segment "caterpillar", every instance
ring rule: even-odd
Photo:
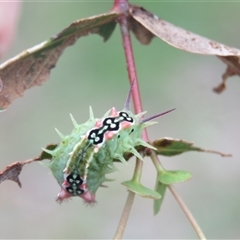
[[[111,180],[106,178],[106,174],[113,172],[116,168],[113,163],[113,160],[116,159],[126,164],[127,163],[123,155],[127,152],[131,153],[141,160],[144,160],[136,149],[137,146],[143,146],[147,148],[156,149],[141,138],[144,128],[155,123],[149,121],[175,109],[173,109],[145,119],[141,117],[147,112],[142,112],[136,115],[130,111],[130,102],[133,83],[132,84],[126,102],[122,111],[117,111],[114,107],[105,113],[103,117],[99,119],[95,119],[91,106],[90,109],[90,116],[89,120],[82,124],[78,124],[71,114],[70,115],[74,128],[70,135],[65,136],[58,130],[56,130],[62,141],[54,150],[42,149],[52,156],[51,162],[46,165],[49,167],[61,188],[56,201],[60,202],[75,196],[79,196],[87,203],[91,203],[95,202],[95,195],[98,188],[105,182]]]

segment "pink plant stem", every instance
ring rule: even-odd
[[[134,80],[132,91],[132,95],[135,113],[139,113],[143,111],[141,99],[140,94],[138,81],[135,64],[133,53],[132,45],[127,22],[127,12],[129,8],[128,0],[115,0],[114,3],[113,10],[118,11],[122,13],[118,20],[120,27],[122,38],[123,46],[125,54],[126,61],[128,74],[130,86]],[[117,229],[115,234],[114,239],[122,239],[124,232],[134,199],[135,193],[129,191],[128,197]],[[136,170],[134,177],[136,178],[140,178],[142,170],[143,164],[140,160],[137,160],[135,169]],[[144,140],[148,140],[147,132],[145,130],[142,136]]]
[[[122,35],[123,45],[125,53],[127,68],[130,83],[130,85],[134,79],[134,83],[132,92],[134,107],[135,112],[138,113],[142,112],[142,105],[140,96],[138,80],[136,70],[135,64],[132,47],[131,40],[128,27],[127,24],[127,17],[124,15],[122,15],[119,19],[120,26]]]
[[[139,113],[143,111],[142,103],[140,93],[138,80],[134,58],[131,40],[127,22],[127,16],[124,14],[119,17],[119,21],[122,37],[123,44],[127,66],[128,75],[130,83],[130,85],[134,79],[134,83],[132,91],[133,102],[134,106],[135,113]],[[148,142],[148,136],[146,131],[144,131],[143,134],[143,139]]]
[[[123,236],[127,223],[133,202],[134,201],[135,193],[129,191],[127,199],[122,214],[117,230],[113,239],[116,240],[120,240],[124,237]]]

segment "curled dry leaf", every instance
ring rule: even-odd
[[[212,150],[208,150],[194,146],[193,143],[178,139],[166,138],[161,138],[163,139],[156,140],[152,143],[152,147],[153,146],[157,149],[156,153],[165,156],[173,156],[181,154],[185,152],[191,151],[195,151],[202,152],[218,154],[222,156],[223,157],[231,157],[231,154],[226,154],[216,151]]]
[[[153,36],[153,35],[161,39],[170,45],[176,48],[186,51],[199,54],[214,55],[220,58],[223,62],[227,64],[227,69],[223,77],[223,83],[219,87],[214,89],[214,91],[220,93],[225,87],[225,82],[227,77],[235,75],[240,75],[240,50],[235,48],[230,47],[212,40],[203,37],[176,26],[168,22],[158,18],[159,17],[141,7],[131,5],[130,10],[130,14],[132,18],[131,28],[139,41],[143,44],[149,44]],[[138,24],[134,23],[133,24],[134,20],[138,22]]]
[[[130,30],[134,33],[135,36],[141,44],[146,45],[148,45],[150,43],[152,39],[155,35],[138,22],[133,18],[130,16],[128,19],[129,26]]]
[[[80,20],[75,21],[67,28],[49,40],[23,52],[15,57],[0,65],[0,76],[2,83],[2,90],[0,93],[0,109],[6,108],[14,99],[23,95],[26,90],[36,85],[40,85],[49,78],[51,69],[55,66],[60,56],[66,47],[72,45],[81,37],[90,34],[98,34],[102,36],[105,41],[109,38],[115,27],[115,19],[119,14],[115,12],[110,12],[104,14]]]
[[[222,76],[222,83],[221,83],[216,87],[213,90],[214,92],[219,93],[223,92],[226,88],[226,82],[228,78],[228,77],[238,75],[240,76],[240,64],[239,57],[235,56],[231,56],[225,57],[218,56],[223,62],[227,64],[227,67],[225,72]]]
[[[24,164],[25,163],[20,162],[16,162],[12,164],[7,166],[1,173],[0,171],[0,183],[6,180],[10,180],[15,181],[21,188],[21,183],[19,179],[19,175],[21,172],[22,168]]]
[[[11,180],[17,183],[19,186],[20,187],[22,186],[20,180],[19,181],[19,176],[21,172],[24,165],[27,164],[37,161],[41,161],[45,159],[51,159],[51,155],[43,151],[40,155],[39,157],[28,160],[26,160],[22,162],[16,162],[7,166],[4,170],[0,172],[0,183],[1,183],[6,180]],[[51,144],[47,146],[46,149],[52,150],[58,145],[54,144]]]

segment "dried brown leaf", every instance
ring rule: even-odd
[[[12,164],[7,166],[1,173],[0,171],[0,183],[6,180],[11,180],[16,182],[19,186],[20,187],[21,187],[21,183],[19,179],[19,175],[21,171],[24,164],[25,163],[18,162],[16,162]]]
[[[152,39],[155,35],[138,22],[133,18],[131,17],[129,17],[128,20],[129,27],[132,32],[133,32],[135,36],[141,44],[146,45],[148,45],[150,43]]]
[[[115,11],[107,13],[73,22],[70,26],[49,40],[23,52],[15,57],[0,65],[0,77],[2,85],[2,91],[0,91],[0,109],[6,108],[14,99],[23,95],[25,90],[37,85],[40,85],[49,78],[51,69],[55,66],[60,56],[66,47],[73,45],[80,37],[90,34],[98,34],[103,36],[104,40],[108,39],[113,31],[115,26],[115,18],[119,15]]]
[[[222,76],[222,83],[221,83],[216,87],[212,90],[217,93],[222,93],[226,88],[226,82],[228,78],[228,77],[238,75],[240,76],[240,64],[239,57],[235,56],[231,56],[225,57],[218,56],[223,62],[227,64],[227,66],[226,70]]]
[[[135,34],[141,43],[145,44],[150,42],[152,38],[147,31],[145,34],[141,29],[144,27],[150,32],[164,41],[170,45],[176,48],[186,51],[199,54],[214,55],[220,58],[223,62],[227,64],[227,70],[223,76],[223,83],[218,87],[213,90],[219,93],[225,88],[225,82],[227,77],[235,75],[240,75],[240,50],[235,48],[230,47],[225,45],[198,35],[176,26],[168,22],[158,18],[159,17],[143,8],[135,6],[130,6],[130,16],[143,26],[140,27],[136,24],[130,23],[135,26],[134,33],[137,32],[137,34]],[[146,37],[148,41],[144,40]],[[140,30],[142,33],[140,34]]]
[[[39,157],[23,161],[24,162],[16,162],[9,165],[1,172],[0,173],[0,183],[1,183],[6,180],[11,180],[17,183],[19,186],[20,187],[22,186],[20,180],[19,181],[19,176],[21,172],[24,165],[27,164],[37,161],[41,161],[45,159],[51,160],[49,159],[53,158],[47,153],[43,151],[42,152]],[[57,145],[58,144],[49,144],[46,148],[46,149],[51,150],[55,149]]]

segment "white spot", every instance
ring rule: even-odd
[[[95,138],[96,137],[96,133],[95,132],[91,134],[91,138]]]
[[[97,137],[96,136],[95,141],[99,141],[99,139],[101,138]]]

